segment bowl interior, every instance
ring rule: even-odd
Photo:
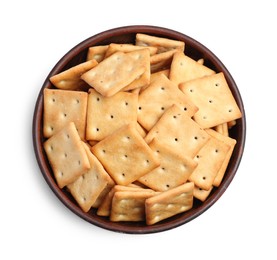
[[[164,231],[181,225],[193,219],[201,214],[216,202],[224,192],[234,177],[238,168],[243,152],[245,140],[246,124],[243,103],[238,89],[234,80],[229,72],[220,60],[207,48],[195,40],[181,33],[165,28],[150,26],[128,26],[113,29],[106,31],[91,37],[82,42],[69,51],[55,66],[51,71],[45,81],[39,93],[35,108],[33,120],[33,141],[35,154],[42,173],[49,186],[61,201],[71,210],[76,214],[85,220],[95,225],[109,230],[126,233],[134,233],[138,234]],[[135,43],[135,36],[138,32],[184,41],[185,43],[185,54],[196,60],[202,58],[205,60],[205,65],[218,72],[223,72],[231,90],[243,115],[241,119],[237,120],[237,124],[230,130],[230,136],[238,140],[223,180],[221,184],[218,188],[214,188],[207,200],[203,203],[195,199],[193,208],[186,212],[177,215],[152,226],[148,226],[143,222],[110,222],[108,218],[97,216],[96,211],[93,209],[86,213],[81,210],[71,195],[66,189],[60,189],[57,185],[46,155],[43,149],[43,144],[45,140],[42,134],[43,112],[43,88],[54,88],[48,78],[60,72],[85,61],[87,55],[87,51],[90,46],[101,45],[105,45],[111,43]]]

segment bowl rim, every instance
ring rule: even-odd
[[[223,194],[232,181],[236,173],[241,161],[244,149],[246,137],[246,117],[243,102],[237,86],[232,76],[225,66],[214,53],[213,53],[205,46],[196,40],[180,32],[163,27],[148,25],[132,25],[113,28],[94,35],[86,39],[78,44],[66,53],[56,64],[52,69],[46,78],[39,92],[36,102],[33,116],[32,129],[32,135],[34,152],[41,172],[47,183],[54,193],[64,205],[77,215],[90,223],[107,230],[123,233],[136,234],[144,234],[160,232],[175,228],[192,220],[202,214],[214,204]],[[242,113],[242,118],[240,119],[240,137],[238,153],[235,162],[232,166],[231,172],[224,180],[218,190],[196,209],[192,209],[185,214],[176,217],[165,223],[159,223],[149,226],[145,225],[143,226],[134,224],[130,226],[115,222],[111,222],[101,218],[93,219],[89,213],[85,213],[65,195],[63,191],[59,189],[55,181],[52,177],[45,159],[41,130],[43,110],[43,90],[51,85],[48,79],[53,75],[61,71],[71,59],[89,47],[109,38],[119,36],[123,34],[134,34],[136,33],[142,33],[162,36],[174,39],[185,41],[185,44],[203,52],[205,52],[205,56],[217,67],[223,72],[229,85],[231,84],[233,93],[236,99],[238,105]]]

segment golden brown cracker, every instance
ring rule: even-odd
[[[74,122],[78,132],[82,140],[86,139],[85,138],[86,117],[87,107],[87,98],[88,94],[85,92],[64,90],[50,89],[44,88],[44,102],[43,125],[43,133],[44,137],[50,137],[61,129],[70,122]]]
[[[177,187],[160,193],[145,200],[145,205],[146,221],[147,225],[151,225],[180,213],[187,211],[192,208],[193,204],[193,190],[194,186],[193,182],[188,182]]]
[[[152,150],[145,142],[141,136],[136,129],[136,124],[132,125],[128,125],[124,126],[92,147],[92,151],[100,161],[111,176],[117,184],[126,185],[131,183],[152,170],[158,166],[160,162],[155,156]]]
[[[88,157],[83,144],[78,133],[74,123],[70,122],[64,127],[54,135],[47,140],[44,144],[44,148],[48,159],[53,171],[54,175],[59,187],[62,188],[67,185],[73,182],[80,176],[87,172],[88,169],[90,169],[90,165]]]

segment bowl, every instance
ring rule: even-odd
[[[33,126],[32,130],[34,151],[39,166],[43,176],[51,189],[62,202],[67,207],[78,216],[92,224],[105,229],[118,232],[136,234],[142,234],[160,232],[175,228],[188,222],[194,219],[203,213],[213,205],[223,194],[233,179],[238,169],[243,153],[246,135],[246,122],[243,103],[240,93],[236,84],[230,73],[221,61],[206,47],[194,39],[182,33],[170,29],[154,26],[136,25],[138,26],[127,26],[108,30],[95,35],[85,40],[74,47],[62,57],[50,72],[40,90],[36,103],[33,118]],[[49,80],[50,77],[63,71],[86,60],[87,51],[89,47],[97,45],[105,45],[111,43],[134,43],[136,33],[143,33],[183,41],[186,43],[185,54],[196,60],[203,58],[205,59],[205,65],[218,72],[223,72],[235,99],[242,113],[242,118],[238,120],[236,125],[230,129],[230,136],[236,139],[237,143],[234,150],[224,177],[221,184],[217,189],[215,187],[205,202],[201,202],[195,199],[193,209],[162,221],[154,225],[148,226],[143,222],[111,222],[107,217],[101,217],[97,215],[95,209],[92,209],[86,213],[81,210],[69,192],[65,189],[60,189],[57,185],[46,155],[43,148],[43,144],[45,140],[42,133],[43,115],[43,89],[53,87]]]

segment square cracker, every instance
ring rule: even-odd
[[[159,141],[170,147],[180,154],[183,154],[191,158],[193,158],[209,139],[209,135],[193,120],[188,116],[186,112],[181,109],[176,105],[174,105],[167,110],[166,110],[154,127],[149,131],[145,138],[145,142],[149,143],[155,138],[159,139]]]
[[[136,45],[141,46],[153,46],[158,48],[157,54],[158,53],[164,52],[168,51],[173,50],[178,50],[184,52],[185,47],[185,43],[182,41],[174,40],[166,38],[155,36],[139,33],[137,33],[136,36]]]
[[[147,48],[149,51],[151,56],[157,53],[157,47],[149,46],[140,46],[129,44],[121,44],[111,43],[108,48],[106,52],[105,58],[109,57],[111,55],[116,52],[120,51],[125,53],[139,50]]]
[[[122,89],[122,91],[128,91],[145,87],[150,83],[150,54],[149,49],[147,49],[143,48],[145,49],[140,49],[136,51],[129,52],[129,54],[132,58],[137,59],[136,57],[138,56],[140,57],[139,59],[141,66],[143,66],[145,67],[145,71],[131,83]]]
[[[108,183],[109,176],[101,164],[97,159],[91,152],[87,145],[83,142],[90,164],[90,169],[86,173],[81,176],[74,182],[66,186],[70,192],[84,212],[88,212],[93,204],[94,204],[96,200]]]
[[[70,68],[69,69],[62,72],[51,77],[50,80],[53,85],[59,89],[68,90],[86,90],[89,88],[88,84],[84,82],[81,78],[81,75],[96,66],[98,63],[97,61],[93,59],[82,63]]]
[[[95,140],[99,141],[103,139],[121,127],[129,123],[137,123],[137,113],[138,95],[133,93],[121,92],[116,93],[113,97],[105,97],[93,89],[90,88],[88,98],[87,118],[86,135],[86,140]]]
[[[169,69],[171,64],[174,53],[176,53],[176,50],[170,50],[168,51],[156,54],[150,57],[151,73],[155,73],[160,71],[162,70]]]
[[[160,162],[156,157],[151,149],[145,142],[141,135],[137,132],[136,128],[136,124],[130,124],[124,126],[113,133],[101,141],[91,148],[92,151],[95,155],[100,161],[111,176],[117,184],[126,185],[131,183],[152,170],[158,166]]]
[[[84,140],[85,136],[86,117],[87,109],[87,98],[88,94],[86,92],[65,90],[49,89],[45,88],[44,91],[44,114],[43,131],[44,137],[50,137],[61,129],[70,122],[74,122],[78,132],[82,140]]]
[[[187,56],[182,52],[176,52],[173,57],[170,69],[169,79],[173,81],[174,83],[178,85],[183,82],[190,81],[190,80],[213,74],[216,72]]]
[[[180,213],[187,211],[192,208],[193,204],[193,191],[194,185],[192,182],[188,182],[177,187],[161,193],[151,197],[145,200],[145,204],[146,222],[148,225],[152,225],[160,221],[168,218]]]
[[[95,46],[89,47],[87,55],[87,60],[91,60],[94,59],[98,62],[101,62],[105,57],[106,52],[109,46],[110,45],[98,45],[100,46]]]
[[[59,187],[62,188],[67,185],[73,182],[80,176],[87,172],[88,169],[90,169],[90,165],[88,157],[83,144],[78,133],[74,123],[70,122],[63,128],[57,133],[48,139],[44,144],[44,148],[53,171],[55,177]]]
[[[217,187],[219,186],[224,176],[225,172],[227,168],[231,157],[235,146],[237,142],[236,140],[223,134],[221,134],[216,131],[211,129],[207,129],[206,132],[211,136],[217,139],[218,140],[223,142],[230,146],[230,149],[226,155],[225,159],[214,180],[213,185]]]
[[[193,171],[196,168],[197,164],[193,159],[186,156],[177,152],[173,149],[162,143],[155,138],[149,145],[151,149],[155,152],[161,163],[159,167],[156,168],[149,173],[139,178],[140,182],[154,190],[159,191],[163,191],[174,188],[186,182]]]
[[[213,188],[213,186],[210,186],[212,187],[208,190],[205,190],[196,186],[195,185],[193,192],[193,196],[199,200],[203,202],[207,199],[211,192]]]
[[[217,125],[237,119],[241,117],[241,112],[234,98],[226,80],[223,73],[219,73],[186,82],[179,85],[180,89],[184,92],[199,109],[194,116],[194,120],[200,125],[204,128],[211,128]]]
[[[139,191],[144,190],[143,188],[139,187],[124,186],[120,185],[115,185],[106,196],[103,201],[99,207],[97,211],[97,215],[102,216],[110,216],[111,209],[113,196],[114,196],[115,192],[120,191]]]
[[[198,164],[196,168],[190,176],[188,180],[194,182],[196,186],[205,190],[209,190],[212,186],[215,178],[223,163],[229,150],[230,150],[230,146],[227,144],[211,136],[209,140],[197,154],[194,159]]]
[[[138,106],[138,121],[145,129],[149,131],[157,122],[164,112],[166,110],[174,104],[178,105],[182,109],[191,117],[195,114],[198,109],[178,88],[175,84],[170,81],[165,75],[161,74],[139,95]]]
[[[101,62],[95,67],[82,75],[81,78],[102,95],[108,97],[112,96],[122,89],[128,85],[145,72],[145,64],[142,64],[140,60],[141,56],[139,55],[134,56],[127,53],[120,52],[116,52]]]
[[[119,191],[115,192],[112,200],[112,204],[110,218],[111,221],[141,221],[145,220],[145,200],[155,194],[155,192],[147,190],[148,191]]]

